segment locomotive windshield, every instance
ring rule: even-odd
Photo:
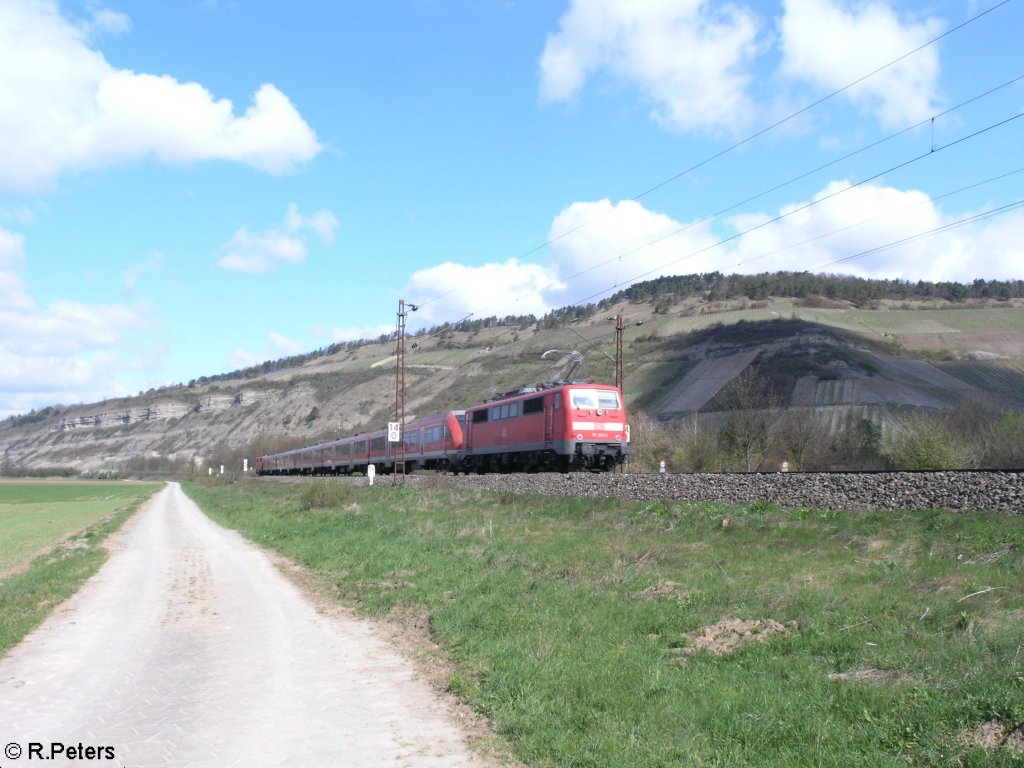
[[[616,391],[588,389],[572,389],[571,394],[571,400],[574,408],[583,409],[595,409],[618,410],[620,406],[618,395]]]

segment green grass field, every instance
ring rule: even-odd
[[[147,484],[50,482],[40,483],[2,482],[0,486],[0,529],[3,533],[0,543],[0,574],[25,565],[41,552],[54,547],[72,535],[89,527],[127,505],[133,505],[152,494],[156,486]]]
[[[1014,728],[1024,722],[1024,518],[939,512],[881,514],[779,509],[761,502],[744,507],[563,499],[382,486],[373,489],[324,481],[302,485],[253,482],[226,487],[188,486],[188,492],[210,516],[305,566],[322,592],[366,614],[391,618],[427,616],[430,633],[451,665],[447,686],[491,720],[517,759],[534,766],[1020,766],[1024,755],[1008,747],[983,748],[971,736],[979,727]],[[729,655],[700,650],[703,635],[715,627],[742,643]],[[778,624],[734,624],[750,634],[729,635],[720,623],[729,620]]]
[[[68,598],[106,559],[106,554],[99,544],[162,486],[148,483],[1,482],[0,487],[0,654],[4,653],[44,619],[56,604]]]

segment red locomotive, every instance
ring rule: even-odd
[[[607,385],[571,383],[540,389],[525,389],[485,404],[428,417],[403,426],[405,472],[419,468],[471,473],[529,471],[609,470],[624,461],[629,452],[629,429],[621,390]],[[255,465],[259,475],[298,474],[348,474],[365,471],[370,463],[380,472],[393,472],[396,460],[404,460],[396,445],[387,441],[387,433],[382,430],[276,454],[260,456]]]

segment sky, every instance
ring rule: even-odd
[[[1024,0],[919,1],[481,0],[175,0],[0,0],[0,418],[55,404],[91,403],[394,330],[399,299],[419,304],[409,330],[464,318],[529,314],[600,299],[635,282],[668,274],[797,270],[913,280],[1022,279],[1024,270]]]

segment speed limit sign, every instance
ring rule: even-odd
[[[401,437],[400,433],[401,431],[401,426],[399,422],[388,422],[387,429],[388,436],[387,437],[388,442],[396,443],[400,441]]]

